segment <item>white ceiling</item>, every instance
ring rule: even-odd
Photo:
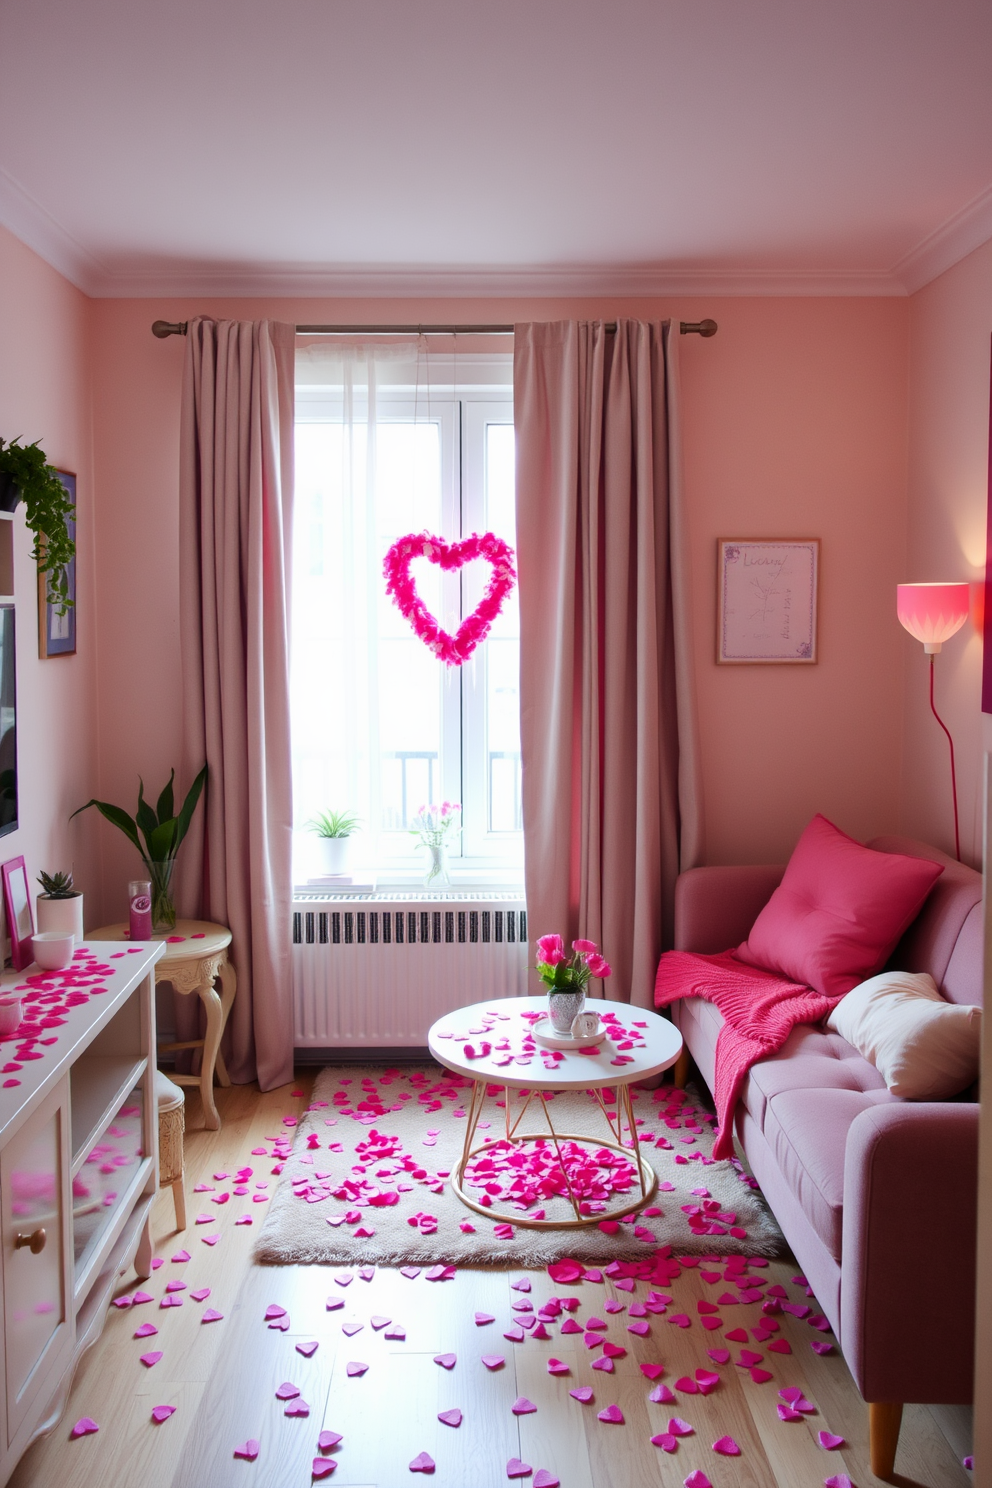
[[[720,292],[902,294],[915,289],[992,235],[992,3],[988,0],[0,0],[0,220],[86,291],[97,296],[211,293],[460,294]]]

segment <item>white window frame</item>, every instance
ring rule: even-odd
[[[513,424],[513,396],[507,373],[507,354],[477,355],[457,361],[457,380],[422,382],[417,388],[401,387],[377,390],[377,409],[402,422],[435,423],[440,429],[442,532],[450,539],[486,529],[485,437],[489,424]],[[443,667],[441,762],[438,798],[463,802],[466,825],[460,837],[452,840],[449,860],[454,887],[514,887],[523,883],[523,831],[494,833],[489,830],[487,764],[484,749],[486,737],[486,645],[485,641],[463,667]],[[425,855],[409,834],[378,832],[376,862],[357,865],[375,870],[380,888],[408,888],[424,878]],[[331,388],[297,385],[296,422],[319,422],[341,415],[342,401]],[[444,610],[466,613],[477,603],[487,576],[483,565],[473,593],[463,592],[470,579],[460,572],[443,578]],[[370,782],[373,819],[382,821],[379,777]],[[445,370],[452,364],[444,356]]]

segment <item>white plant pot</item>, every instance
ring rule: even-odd
[[[83,938],[83,895],[79,894],[71,898],[52,899],[40,894],[36,900],[36,919],[38,932],[74,933],[78,944]]]
[[[346,874],[349,870],[351,851],[351,837],[320,837],[318,841],[319,860],[322,872],[326,874]]]

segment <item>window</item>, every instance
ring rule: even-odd
[[[363,819],[353,847],[355,865],[401,881],[421,877],[428,860],[408,828],[422,804],[461,801],[463,829],[449,853],[456,878],[519,882],[522,865],[519,718],[519,621],[515,590],[486,640],[461,668],[448,668],[430,653],[384,591],[383,558],[392,541],[409,532],[431,531],[449,540],[490,529],[515,546],[511,357],[467,357],[423,351],[412,361],[410,345],[356,348],[322,345],[301,349],[298,360],[292,640],[292,724],[296,841],[295,882],[304,882],[314,871],[313,840],[305,825],[319,810],[352,809]],[[480,600],[490,569],[481,560],[452,575],[419,558],[411,570],[421,596],[446,630],[453,632]]]

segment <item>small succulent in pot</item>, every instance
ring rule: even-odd
[[[52,900],[64,900],[79,897],[81,892],[74,887],[72,871],[66,872],[59,871],[50,875],[43,871],[38,875],[38,882],[42,885],[43,893],[40,897]]]
[[[316,815],[306,826],[318,837],[320,864],[325,875],[343,876],[348,868],[352,836],[358,828],[361,819],[354,811],[330,809]]]

